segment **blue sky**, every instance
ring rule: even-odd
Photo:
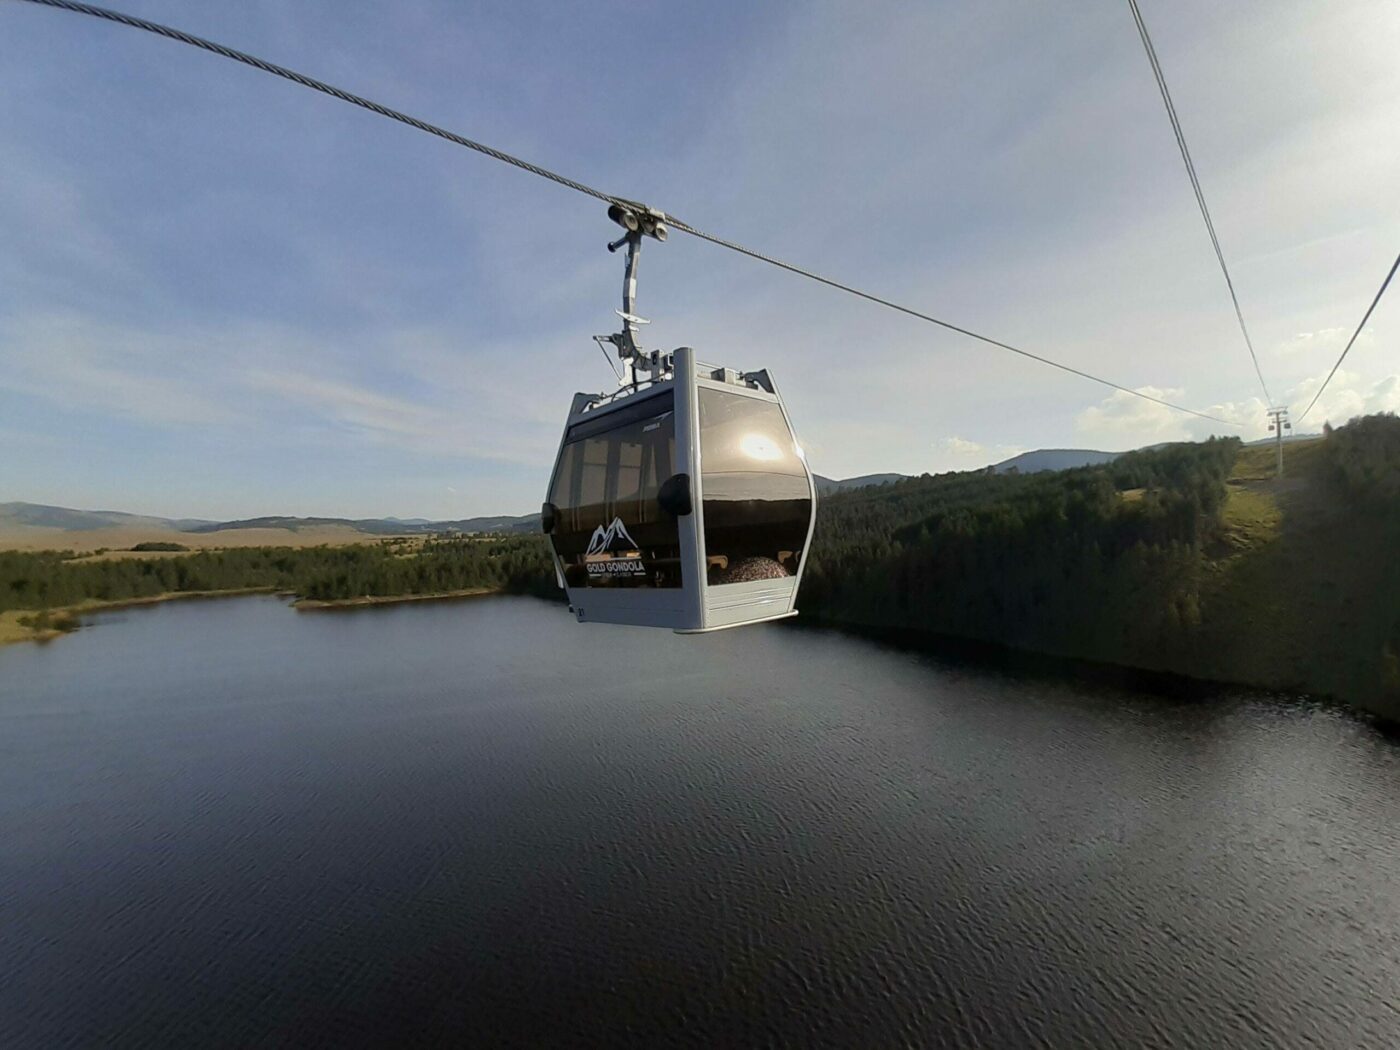
[[[613,385],[591,335],[613,330],[621,275],[602,205],[479,156],[235,64],[118,26],[16,3],[0,5],[0,447],[0,498],[181,516],[230,517],[276,513],[447,517],[531,510],[540,500],[571,393]],[[568,4],[120,2],[122,8],[288,65],[749,244],[1090,371],[1242,421],[1246,438],[1263,435],[1262,400],[1125,2]],[[1400,248],[1400,6],[1380,0],[1289,0],[1143,4],[1275,399],[1307,403]],[[1034,446],[1121,448],[1209,434],[1212,426],[1094,386],[680,236],[643,252],[640,305],[650,346],[694,345],[707,360],[774,370],[816,469],[829,476],[974,468]],[[1379,309],[1309,423],[1400,407],[1400,300]]]

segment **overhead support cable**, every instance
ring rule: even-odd
[[[1190,182],[1230,296],[1241,332],[1265,397],[1266,406],[1273,404],[1260,364],[1245,322],[1236,292],[1189,149],[1151,38],[1136,0],[1128,0],[1136,24],[1169,118]]]
[[[1297,418],[1300,424],[1316,404],[1336,373],[1371,316],[1377,305],[1385,293],[1392,279],[1400,267],[1400,254],[1396,259],[1368,308],[1324,382],[1302,414]]]
[[[622,200],[494,148],[295,71],[189,33],[120,12],[70,0],[19,0],[25,2],[91,16],[151,33],[221,56],[327,95],[485,155],[605,202],[626,203]]]
[[[852,295],[957,333],[1115,390],[1182,412],[1212,421],[1238,427],[1239,423],[1192,409],[1117,383],[940,319],[917,310],[848,285],[694,228],[672,216],[669,220],[673,228],[720,246]]]
[[[838,290],[1117,391],[1177,411],[1237,428],[1242,424],[1168,401],[935,317],[700,230],[671,216],[627,198],[614,196],[490,146],[279,65],[186,32],[123,13],[73,0],[18,0],[24,2],[86,15],[154,34],[226,58],[321,93],[482,154],[614,206],[660,218],[676,230]]]

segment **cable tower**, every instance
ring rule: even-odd
[[[1282,477],[1284,472],[1283,446],[1285,430],[1292,430],[1292,423],[1288,420],[1289,412],[1288,407],[1271,407],[1266,411],[1270,419],[1269,430],[1275,434],[1275,441],[1277,452],[1277,461],[1276,476]]]

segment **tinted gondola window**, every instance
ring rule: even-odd
[[[662,484],[675,473],[675,431],[672,392],[668,390],[575,425],[568,431],[549,498],[556,509],[556,522],[550,537],[571,587],[681,587],[681,570],[678,523],[656,501]]]
[[[709,388],[699,389],[699,403],[704,526],[708,584],[717,585],[796,575],[809,528],[812,506],[807,474],[780,406],[774,402]]]

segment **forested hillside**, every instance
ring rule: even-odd
[[[825,499],[800,604],[805,615],[861,626],[926,631],[1045,652],[1229,681],[1330,695],[1400,720],[1400,421],[1392,415],[1357,420],[1322,439],[1290,446],[1288,475],[1274,478],[1272,446],[1243,449],[1235,439],[1176,445],[1125,455],[1106,466],[1033,476],[944,475]]]
[[[1400,419],[1387,415],[1364,418],[1288,451],[1286,476],[1274,478],[1274,450],[1264,447],[1245,449],[1236,464],[1218,545],[1208,552],[1203,622],[1187,665],[1193,674],[1337,696],[1400,722]]]
[[[479,588],[520,592],[553,590],[554,582],[543,538],[533,536],[439,539],[416,545],[399,539],[355,546],[298,548],[280,547],[228,549],[146,559],[78,557],[69,552],[0,552],[0,611],[71,607],[88,601],[109,602],[153,597],[164,594],[262,588],[292,592],[303,598],[323,600],[375,596],[423,595]]]
[[[1108,464],[1053,473],[1003,474],[986,471],[916,478],[831,495],[821,500],[816,535],[799,603],[805,616],[837,623],[968,638],[1034,651],[1336,697],[1400,721],[1400,422],[1393,415],[1362,418],[1319,439],[1290,444],[1286,477],[1274,477],[1274,449],[1223,439],[1124,454]],[[319,601],[488,589],[558,596],[544,538],[518,535],[481,538],[403,539],[340,547],[230,549],[149,557],[0,552],[0,611],[55,609],[173,593],[265,588]]]
[[[1227,477],[1241,445],[1232,439],[1126,454],[1110,465],[1034,475],[959,474],[913,479],[886,489],[835,497],[823,503],[801,603],[804,612],[835,621],[936,632],[1086,658],[1155,666],[1164,650],[1177,648],[1199,620],[1200,550],[1218,525]]]

